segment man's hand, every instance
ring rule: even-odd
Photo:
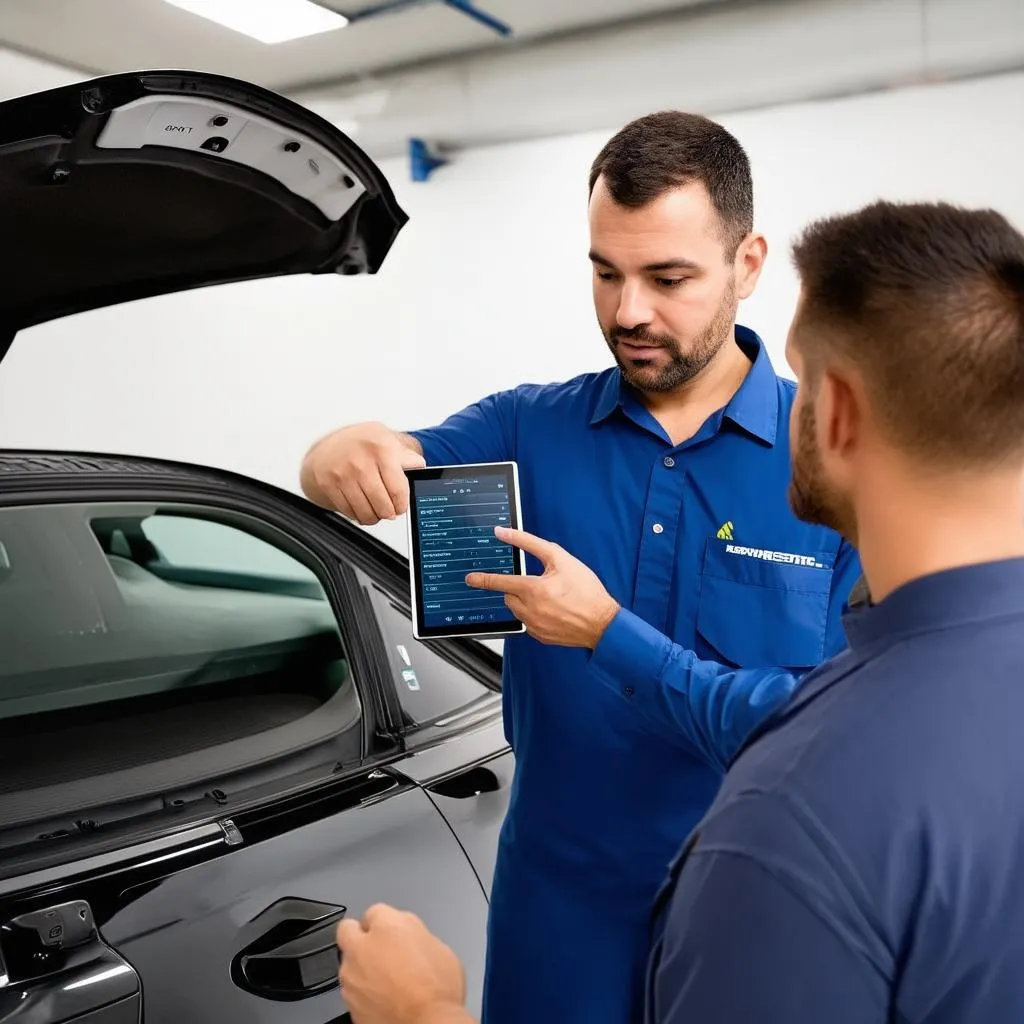
[[[307,497],[321,506],[336,510],[348,518],[368,526],[404,514],[409,506],[409,485],[404,470],[425,467],[425,461],[416,441],[407,435],[400,434],[380,423],[363,423],[341,429],[318,441],[306,455],[301,472],[301,486]]]
[[[619,610],[619,605],[609,594],[594,572],[559,546],[525,532],[500,527],[495,530],[497,538],[535,556],[545,566],[542,576],[471,573],[466,578],[467,584],[475,588],[505,593],[505,604],[526,627],[529,634],[545,644],[594,649]]]
[[[368,910],[361,921],[343,920],[337,928],[337,941],[341,953],[340,986],[356,1024],[473,1024],[465,1009],[465,979],[462,966],[453,952],[429,932],[417,916],[382,905],[375,905]]]

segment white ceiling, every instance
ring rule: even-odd
[[[246,80],[284,91],[325,84],[433,60],[513,47],[520,43],[626,22],[721,0],[477,0],[477,6],[512,26],[515,34],[507,40],[443,3],[423,0],[411,8],[354,23],[337,31],[275,45],[264,45],[159,0],[0,0],[0,45],[92,74],[163,68],[210,71]],[[373,5],[377,0],[317,0],[349,16]]]

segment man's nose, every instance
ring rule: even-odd
[[[645,296],[645,289],[638,285],[626,283],[622,289],[616,317],[619,326],[631,330],[641,325],[650,323],[653,318],[652,312]]]

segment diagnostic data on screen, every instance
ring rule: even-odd
[[[511,499],[505,474],[476,474],[462,478],[417,481],[415,494],[422,587],[421,598],[424,622],[428,627],[459,626],[515,621],[504,602],[504,594],[471,588],[464,582],[468,572],[514,574],[514,549],[494,536],[495,526],[511,526]]]

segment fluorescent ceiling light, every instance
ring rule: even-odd
[[[348,25],[348,19],[336,11],[330,10],[311,0],[165,0],[170,4],[267,44],[278,43],[337,29]]]

